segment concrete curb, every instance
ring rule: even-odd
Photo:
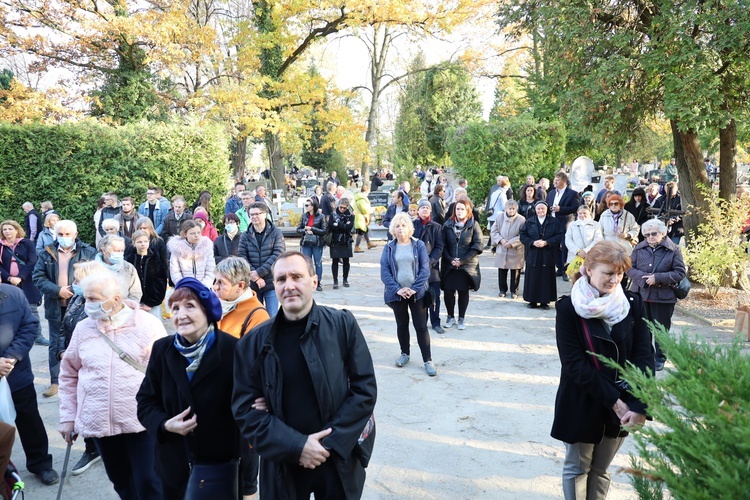
[[[717,322],[712,321],[704,317],[681,306],[676,304],[675,309],[680,313],[688,316],[698,321],[707,326],[716,326]]]

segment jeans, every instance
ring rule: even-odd
[[[670,240],[678,246],[682,237],[682,236],[670,236]]]
[[[429,288],[433,290],[435,295],[435,299],[432,305],[430,306],[429,311],[430,322],[433,328],[440,325],[440,305],[441,293],[440,282],[435,282],[433,283],[429,283]]]
[[[154,438],[145,431],[138,433],[128,433],[94,439],[109,479],[113,484],[115,490],[122,500],[156,500],[161,499],[162,491],[161,481],[155,470],[155,447]]]
[[[322,282],[322,262],[323,246],[314,246],[302,245],[301,250],[303,254],[313,259],[319,284],[323,283]]]
[[[427,327],[427,311],[424,305],[424,299],[415,300],[415,296],[407,300],[401,299],[387,304],[393,310],[397,325],[397,336],[402,353],[410,355],[409,311],[411,312],[412,322],[416,331],[417,340],[422,356],[424,362],[431,361],[430,339]]]
[[[43,338],[41,326],[41,321],[40,317],[38,313],[38,304],[34,303],[29,303],[33,316],[38,320],[40,320],[39,324],[39,328],[37,332],[37,334],[35,338],[38,339]]]
[[[62,322],[49,320],[48,323],[49,335],[48,358],[48,362],[50,377],[50,384],[58,384],[59,370],[58,347],[60,342],[64,343],[65,341],[61,334]],[[61,318],[63,318],[65,313],[65,308],[61,308]]]
[[[621,446],[625,438],[614,438],[604,437],[600,444],[579,443],[573,444],[565,443],[566,451],[563,467],[563,490],[565,500],[602,500],[606,498],[610,483],[610,475],[607,470],[614,457]]]
[[[259,300],[265,307],[270,317],[270,318],[274,318],[277,314],[279,308],[279,304],[278,299],[276,295],[275,289],[271,288],[271,289],[265,292],[259,292],[257,295]]]

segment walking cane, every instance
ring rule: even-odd
[[[64,483],[67,472],[68,465],[72,446],[73,442],[77,437],[77,433],[71,433],[70,440],[67,445],[64,463],[60,479],[57,496],[56,500],[61,500]]]

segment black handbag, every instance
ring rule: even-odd
[[[681,281],[672,285],[675,294],[677,298],[681,300],[687,297],[691,288],[691,284],[686,275]]]
[[[311,246],[317,246],[318,244],[318,238],[317,234],[305,233],[302,239],[302,245]]]
[[[184,499],[187,500],[209,500],[222,499],[233,500],[239,498],[239,460],[233,460],[229,462],[217,464],[191,464],[188,482]]]

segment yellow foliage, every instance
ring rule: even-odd
[[[0,122],[7,122],[19,124],[33,122],[40,122],[50,124],[59,123],[69,118],[76,116],[76,114],[64,106],[56,99],[54,92],[44,93],[33,90],[14,79],[9,90],[0,89]]]

